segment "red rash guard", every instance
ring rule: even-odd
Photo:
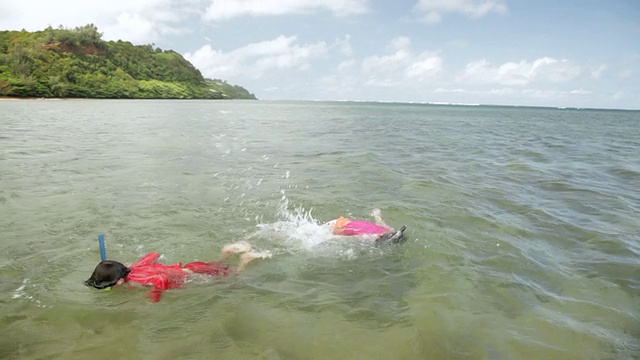
[[[183,286],[186,279],[190,272],[212,275],[223,276],[229,275],[230,269],[228,265],[217,262],[211,262],[207,263],[201,262],[193,262],[183,265],[179,262],[171,265],[165,265],[156,262],[160,255],[155,252],[150,252],[129,267],[131,271],[127,276],[125,280],[131,282],[153,287],[148,294],[153,303],[159,301],[163,290],[179,288]]]

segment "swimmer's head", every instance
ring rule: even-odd
[[[349,218],[347,218],[340,216],[339,218],[328,222],[324,224],[334,235],[342,235],[344,226],[351,221]]]
[[[98,289],[105,289],[113,286],[124,280],[131,270],[121,263],[116,261],[106,260],[99,263],[94,270],[90,278],[83,283],[87,286]]]

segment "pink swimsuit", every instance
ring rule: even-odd
[[[350,220],[343,228],[342,234],[347,235],[380,235],[384,234],[390,230],[390,228],[370,222],[361,220]]]

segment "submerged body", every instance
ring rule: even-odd
[[[157,252],[150,252],[128,267],[117,261],[107,260],[100,262],[96,267],[90,278],[85,281],[85,285],[100,289],[105,289],[126,283],[133,283],[152,287],[148,294],[153,303],[159,301],[163,291],[182,287],[185,283],[189,274],[194,273],[223,277],[240,271],[250,262],[256,259],[272,257],[269,252],[259,253],[253,252],[250,244],[242,241],[222,247],[221,261],[205,262],[191,262],[184,265],[180,262],[168,265],[156,262],[160,256]],[[222,261],[233,255],[239,255],[241,261],[235,269]]]

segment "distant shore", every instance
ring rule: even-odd
[[[0,96],[0,100],[64,100],[64,98],[51,98],[33,97],[16,97],[4,96]]]
[[[65,98],[51,97],[47,98],[43,97],[18,97],[4,96],[0,96],[0,101],[3,100],[9,101],[14,100],[45,100],[49,101],[54,100],[107,100],[235,100],[233,99],[202,99],[198,98],[190,99],[166,98],[89,98],[71,97]]]

